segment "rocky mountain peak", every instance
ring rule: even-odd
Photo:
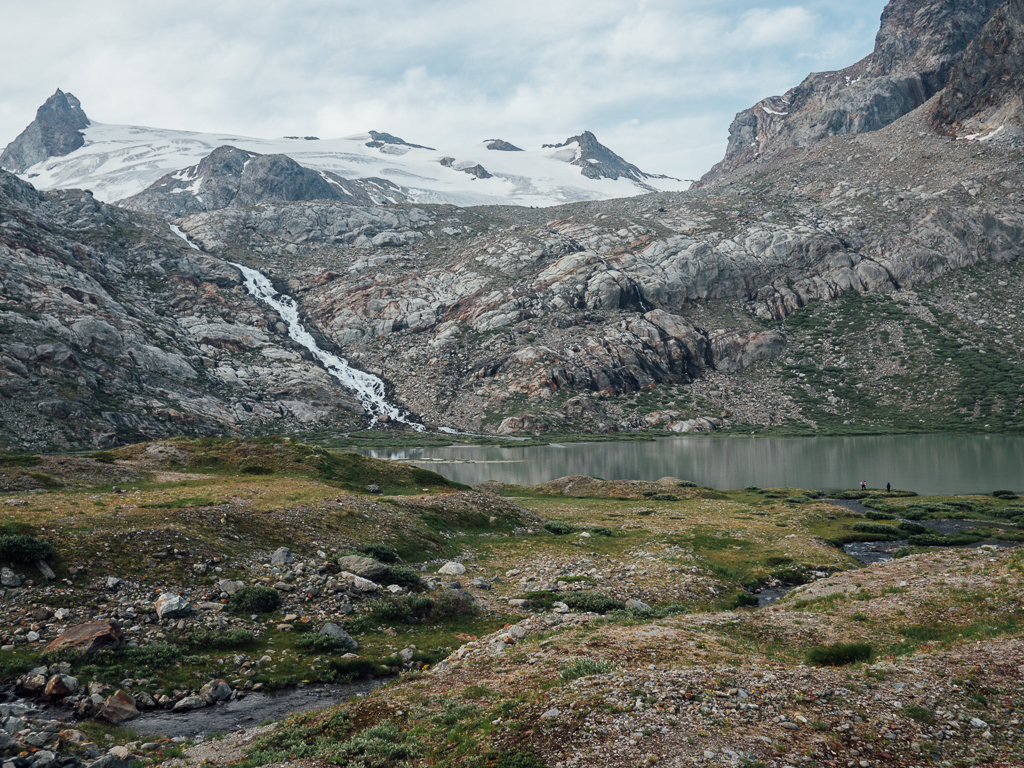
[[[830,136],[863,133],[881,129],[925,103],[943,88],[969,45],[1003,0],[891,0],[884,9],[873,53],[844,70],[810,74],[802,83],[781,96],[769,97],[738,114],[732,123],[725,158],[708,172],[695,186],[703,186],[750,167],[777,152],[798,147],[806,147]]]
[[[369,134],[372,140],[366,143],[366,147],[381,149],[387,146],[392,146],[423,149],[433,151],[437,151],[432,148],[407,142],[400,138],[387,133],[370,130]]]
[[[979,139],[1018,142],[1024,137],[1024,106],[1021,101],[1024,90],[1024,0],[1009,0],[998,10],[968,47],[963,58],[951,74],[945,90],[929,111],[929,119],[933,127],[942,134]]]
[[[594,179],[604,178],[613,179],[626,178],[647,189],[646,180],[654,177],[641,171],[638,167],[626,161],[600,142],[592,132],[585,130],[582,134],[568,138],[560,144],[543,145],[547,148],[557,148],[568,147],[573,144],[577,145],[576,157],[569,163],[582,168],[582,176]]]
[[[504,151],[525,151],[520,148],[502,139],[490,139],[485,142],[487,150]]]
[[[50,157],[64,156],[84,145],[85,140],[81,130],[91,125],[77,98],[59,89],[38,108],[35,119],[15,140],[8,145],[0,157],[0,168],[19,173],[37,163]]]

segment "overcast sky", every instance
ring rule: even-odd
[[[0,147],[14,138],[33,118],[37,107],[57,88],[76,94],[90,118],[99,122],[271,137],[296,134],[335,137],[376,129],[440,149],[456,148],[499,137],[529,149],[587,130],[644,171],[695,179],[722,157],[733,114],[766,96],[783,92],[812,72],[846,67],[870,52],[885,0],[808,0],[801,2],[726,0],[377,0],[178,0],[162,3],[135,0],[37,1],[0,0],[5,41],[0,48]]]

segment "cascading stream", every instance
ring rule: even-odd
[[[409,414],[388,401],[384,382],[376,376],[351,367],[345,359],[325,351],[318,346],[315,340],[301,323],[297,304],[293,298],[276,290],[269,279],[259,271],[235,262],[228,262],[241,271],[245,281],[245,285],[250,294],[276,310],[286,325],[289,337],[309,350],[331,375],[343,386],[354,391],[360,403],[370,416],[371,423],[375,423],[382,417],[404,424],[417,431],[426,432],[425,426],[409,419]],[[191,248],[201,250],[177,226],[170,225],[171,230],[188,243]]]

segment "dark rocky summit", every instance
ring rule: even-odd
[[[387,133],[369,130],[371,141],[367,142],[365,146],[380,149],[384,148],[388,146],[424,149],[434,151],[433,148],[407,142],[400,138]]]
[[[37,111],[36,118],[0,155],[0,167],[19,174],[33,165],[50,157],[67,155],[84,145],[84,137],[80,131],[91,124],[77,98],[58,89]]]
[[[156,213],[172,219],[187,215],[224,208],[250,206],[269,201],[333,200],[372,206],[376,201],[373,191],[386,191],[387,197],[402,196],[393,183],[381,179],[364,179],[350,181],[330,172],[318,172],[304,167],[285,155],[262,155],[228,146],[221,146],[197,164],[164,176],[142,192],[120,202],[125,208]]]
[[[488,150],[502,151],[523,151],[522,149],[502,139],[494,139],[490,140],[487,140],[486,145]]]
[[[944,91],[929,111],[931,123],[939,132],[954,136],[973,135],[988,135],[1001,141],[1019,141],[1024,135],[1024,109],[1021,104],[1024,91],[1024,4],[1019,0],[1010,0],[999,8],[975,39],[969,45],[963,58],[954,70]]]
[[[594,179],[606,178],[613,179],[626,178],[647,189],[654,190],[645,180],[656,177],[645,173],[636,166],[626,161],[598,141],[595,135],[589,131],[585,131],[581,134],[569,138],[560,144],[543,145],[547,148],[556,148],[567,147],[575,142],[578,146],[576,157],[569,163],[581,168],[582,175]]]
[[[697,186],[713,183],[734,171],[745,171],[779,151],[808,146],[830,136],[865,133],[882,128],[920,106],[945,87],[951,73],[972,40],[1000,4],[1002,0],[892,0],[884,9],[874,51],[858,63],[840,71],[810,74],[802,83],[782,96],[771,96],[737,115],[730,129],[730,136],[725,158],[698,181]]]

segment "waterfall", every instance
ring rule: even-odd
[[[312,336],[301,323],[297,304],[293,298],[276,290],[269,279],[259,271],[234,262],[228,262],[241,271],[245,281],[245,285],[250,294],[276,310],[286,325],[289,337],[308,349],[332,376],[344,387],[354,391],[359,402],[370,416],[371,423],[375,423],[383,416],[422,432],[427,431],[423,425],[411,420],[408,413],[388,401],[384,381],[371,374],[351,367],[346,359],[339,357],[320,348]],[[177,226],[170,225],[171,230],[196,250],[200,250]]]

